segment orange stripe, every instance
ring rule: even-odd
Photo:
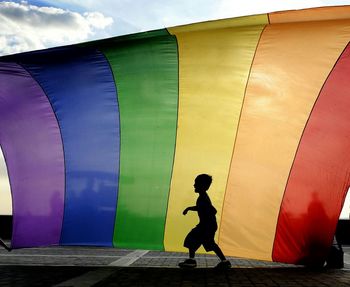
[[[350,38],[350,20],[306,22],[268,25],[262,36],[253,65],[250,79],[248,85],[237,137],[236,147],[233,156],[224,205],[219,244],[227,254],[238,256],[270,260],[277,222],[277,218],[283,194],[289,173],[302,132],[313,105],[324,82],[329,72]]]
[[[297,10],[276,12],[268,14],[269,18],[271,24],[283,23],[294,22],[317,21],[333,20],[348,19],[350,18],[350,6],[337,6],[335,7],[322,7],[318,8]]]

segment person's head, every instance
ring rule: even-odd
[[[212,176],[211,176],[207,174],[199,174],[195,179],[194,186],[196,194],[197,193],[199,193],[204,192],[208,190],[212,182]]]

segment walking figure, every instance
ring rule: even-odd
[[[207,252],[212,251],[220,258],[221,262],[218,263],[215,268],[223,269],[230,268],[231,264],[225,257],[219,246],[215,242],[214,238],[217,228],[216,215],[217,211],[212,204],[207,192],[212,182],[212,177],[207,174],[200,174],[195,178],[194,187],[194,191],[199,195],[195,206],[188,207],[183,211],[183,215],[186,215],[188,211],[197,211],[199,218],[199,224],[189,232],[184,241],[184,247],[189,248],[189,259],[179,263],[180,268],[193,268],[197,266],[195,258],[195,253],[202,244]]]

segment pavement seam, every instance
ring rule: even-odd
[[[136,261],[149,252],[149,250],[135,250],[135,251],[128,254],[117,260],[110,263],[109,266],[121,266],[126,267],[124,266],[129,266]]]

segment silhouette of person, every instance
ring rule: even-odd
[[[335,269],[340,269],[344,268],[344,254],[342,246],[337,238],[337,232],[336,232],[333,238],[332,246],[330,248],[329,253],[326,259],[326,268]],[[338,223],[337,229],[339,228],[339,224]]]
[[[220,258],[221,262],[218,263],[215,268],[223,269],[231,267],[231,264],[225,257],[219,246],[215,243],[214,238],[217,227],[216,217],[215,216],[217,212],[212,204],[207,192],[212,182],[212,177],[207,174],[201,174],[196,177],[194,184],[194,191],[199,194],[197,201],[195,206],[188,207],[183,211],[183,215],[186,215],[188,211],[197,211],[199,219],[199,224],[189,232],[184,241],[184,247],[189,248],[189,259],[179,263],[180,268],[192,268],[196,267],[195,253],[202,244],[207,252],[212,251]]]
[[[340,224],[338,219],[338,222],[335,233],[333,239],[332,246],[331,246],[327,257],[326,262],[327,263],[325,267],[328,268],[340,269],[344,268],[344,253],[341,242],[340,238],[342,237],[341,234],[341,229]],[[350,213],[349,216],[350,218]]]
[[[297,264],[301,264],[313,269],[318,269],[323,267],[329,249],[330,239],[328,235],[330,231],[330,226],[332,226],[331,219],[327,213],[325,206],[320,199],[317,191],[313,191],[309,200],[306,213],[302,217],[303,224],[301,225],[298,236],[302,239],[301,252],[303,256],[299,258]]]
[[[12,250],[11,247],[9,247],[3,242],[1,238],[0,239],[0,245],[6,249],[6,250],[10,252]]]

